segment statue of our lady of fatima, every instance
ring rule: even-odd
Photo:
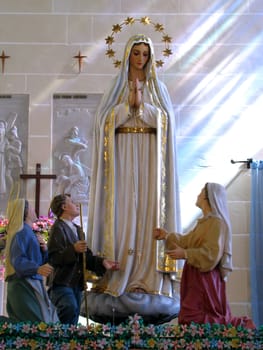
[[[120,262],[120,271],[107,271],[104,277],[95,283],[88,295],[89,317],[98,323],[119,322],[136,313],[142,316],[145,322],[160,323],[169,321],[177,316],[179,311],[179,296],[174,287],[174,277],[176,273],[176,263],[168,258],[164,251],[163,242],[153,239],[153,228],[162,226],[170,232],[180,232],[180,217],[176,155],[175,118],[173,108],[167,88],[157,75],[153,43],[150,38],[142,34],[131,36],[126,45],[120,71],[103,97],[95,115],[92,174],[90,189],[88,224],[88,241],[93,252],[114,260]]]

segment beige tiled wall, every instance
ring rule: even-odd
[[[111,78],[117,71],[105,56],[105,39],[111,32],[112,25],[120,22],[129,15],[138,18],[147,15],[155,22],[159,22],[165,25],[166,30],[173,39],[172,47],[174,54],[160,74],[166,83],[175,107],[178,126],[178,150],[179,160],[185,157],[183,145],[192,143],[194,148],[196,140],[199,135],[187,134],[200,110],[213,98],[217,88],[216,82],[227,85],[229,77],[235,70],[231,59],[224,72],[215,73],[212,80],[200,88],[200,83],[205,75],[212,72],[214,68],[232,53],[233,49],[238,51],[242,45],[249,45],[263,28],[262,12],[263,4],[261,0],[254,1],[180,0],[153,0],[149,1],[133,0],[44,0],[0,0],[0,50],[11,56],[5,63],[5,73],[0,75],[0,94],[11,93],[24,93],[30,95],[29,127],[29,148],[28,171],[34,171],[36,162],[41,159],[43,172],[49,173],[52,169],[51,159],[52,147],[51,123],[52,119],[52,97],[55,92],[92,92],[101,93],[108,85]],[[233,225],[233,249],[235,269],[228,283],[228,294],[232,309],[238,315],[250,313],[249,256],[249,241],[250,179],[249,172],[245,168],[231,183],[228,188],[231,217]],[[41,193],[41,210],[46,213],[51,195],[51,186],[46,180]],[[160,34],[155,32],[151,26],[142,30],[149,34],[155,44],[157,55],[161,52],[163,45]],[[190,47],[198,44],[199,49],[206,49],[210,54],[202,61],[192,53]],[[84,62],[82,71],[79,75],[77,61],[72,57],[80,51],[87,56]],[[200,169],[182,164],[179,172],[184,186],[183,175],[189,172],[196,173]],[[115,47],[120,53],[127,38],[127,34],[120,33]],[[245,63],[239,58],[248,73],[256,61],[246,59]],[[232,19],[239,20],[222,34],[222,25],[229,26]],[[129,35],[140,30],[139,28],[129,28]],[[34,199],[33,186],[29,191],[29,197]],[[240,144],[237,149],[243,144],[241,139],[235,141]],[[222,19],[222,15],[228,15],[228,20]],[[231,111],[224,118],[232,117]],[[239,156],[251,157],[253,154]],[[184,196],[184,188],[180,193]],[[220,182],[220,176],[215,178]],[[227,155],[218,155],[223,158]]]
[[[246,169],[247,170],[242,170],[232,183],[228,186],[228,193],[229,207],[233,233],[233,261],[234,269],[227,284],[227,289],[229,301],[233,312],[237,315],[244,315],[248,314],[251,315],[250,304],[249,302],[250,298],[249,262],[249,235],[250,213],[250,171]]]

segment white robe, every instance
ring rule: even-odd
[[[113,116],[115,133],[114,140],[114,186],[115,191],[114,200],[114,242],[110,258],[120,262],[120,271],[108,272],[99,285],[105,292],[114,296],[119,296],[124,293],[140,289],[150,294],[172,296],[172,283],[169,275],[157,271],[156,250],[157,243],[153,238],[153,229],[158,225],[157,196],[158,149],[157,142],[158,116],[162,115],[160,109],[147,102],[147,89],[144,94],[144,103],[140,113],[135,116],[133,111],[130,111],[126,102],[116,105],[111,112]],[[93,234],[92,251],[109,257],[109,253],[105,248],[105,239],[101,232],[104,225],[103,204],[96,216],[99,220],[97,234]],[[119,133],[115,131],[120,127],[131,127],[154,128],[157,133]]]
[[[122,304],[124,296],[130,293],[143,291],[147,299],[146,312],[153,314],[158,312],[150,307],[153,303],[152,297],[156,296],[168,299],[178,308],[173,298],[173,284],[169,272],[174,271],[174,260],[172,268],[163,268],[164,256],[161,256],[162,265],[157,260],[157,243],[153,238],[153,229],[160,225],[170,231],[180,231],[180,218],[176,160],[175,119],[172,106],[166,86],[158,80],[154,71],[154,59],[152,54],[146,69],[146,79],[143,85],[142,105],[139,112],[130,111],[128,104],[129,85],[127,72],[129,52],[135,41],[141,42],[145,40],[153,50],[149,40],[140,34],[131,39],[127,44],[122,71],[114,81],[107,94],[103,98],[96,114],[93,150],[93,160],[89,203],[88,242],[94,253],[120,262],[120,271],[107,271],[105,276],[96,285],[94,299],[90,299],[89,306],[90,314],[104,312],[108,305],[111,313],[111,297],[115,297],[114,301],[116,310],[117,297]],[[119,127],[131,127],[154,128],[156,133],[148,132],[126,133],[120,132]],[[136,305],[130,305],[126,299],[120,314],[131,313],[136,309]],[[159,297],[155,305],[162,311],[162,304]],[[141,297],[139,309],[141,312],[143,302]],[[170,304],[166,311],[173,312]],[[93,307],[97,299],[98,308]],[[168,300],[163,300],[166,305]]]

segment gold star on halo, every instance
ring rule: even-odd
[[[108,45],[112,45],[114,41],[115,41],[113,36],[109,36],[105,38],[106,44]]]
[[[162,41],[162,42],[169,43],[171,43],[172,39],[171,37],[166,34],[164,36],[163,34]]]
[[[119,60],[115,60],[113,63],[115,68],[119,68],[121,65],[121,61]]]
[[[110,58],[114,57],[116,52],[112,49],[108,49],[106,52],[106,55]]]
[[[112,32],[116,34],[116,33],[121,32],[122,29],[120,24],[115,24],[114,26],[113,24],[112,31]]]
[[[135,19],[132,17],[127,17],[124,21],[125,25],[131,25],[135,23]]]
[[[162,32],[164,30],[164,26],[162,24],[156,23],[155,25],[154,23],[155,31],[160,32]]]
[[[147,25],[151,23],[151,21],[149,17],[147,16],[143,17],[142,17],[140,21],[142,24]]]
[[[155,63],[156,63],[156,67],[158,68],[163,66],[164,62],[165,61],[160,60],[156,60]]]
[[[168,48],[167,47],[164,51],[163,49],[163,55],[166,57],[170,57],[168,56],[172,55],[172,50]]]

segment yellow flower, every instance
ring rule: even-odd
[[[173,328],[173,329],[175,333],[175,334],[179,334],[181,332],[181,328],[179,324],[175,324]]]
[[[39,330],[44,331],[47,329],[47,324],[43,322],[40,322],[38,325]]]
[[[230,337],[235,337],[237,334],[237,329],[234,327],[233,327],[229,329],[229,334],[232,336]]]
[[[69,342],[70,346],[70,349],[72,350],[76,349],[77,342],[74,340],[70,340],[70,344]]]
[[[156,346],[156,341],[152,338],[148,340],[147,343],[151,348],[154,348],[155,344]]]
[[[34,340],[30,340],[28,344],[29,345],[31,350],[33,350],[37,348],[38,347],[38,343]]]
[[[201,344],[200,340],[197,340],[194,344],[195,348],[193,349],[198,350],[202,350],[202,342]]]
[[[231,344],[231,348],[239,348],[240,346],[240,340],[238,338],[234,338],[230,343]]]
[[[122,340],[117,340],[115,343],[116,349],[123,349],[124,345],[124,341]]]

